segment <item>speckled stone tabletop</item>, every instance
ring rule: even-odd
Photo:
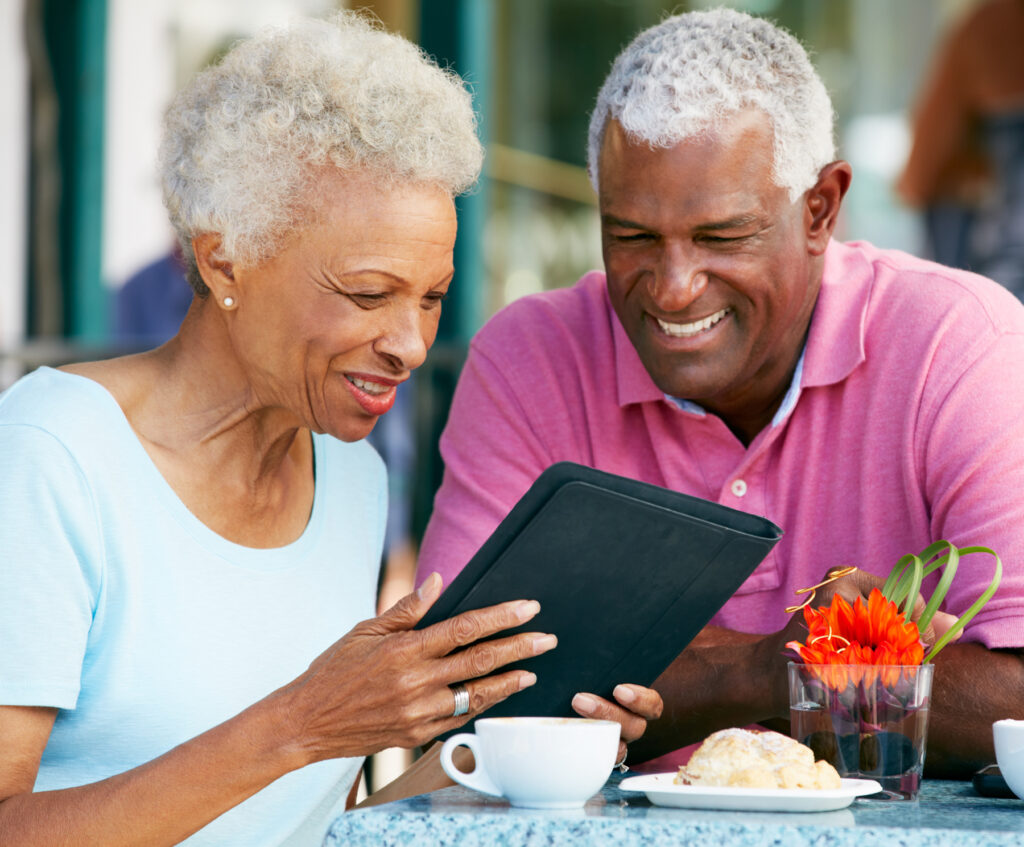
[[[349,812],[339,817],[329,830],[323,847],[348,847],[352,845],[456,845],[460,847],[491,847],[495,845],[614,845],[618,847],[689,844],[722,847],[763,847],[767,845],[803,845],[857,847],[965,847],[1024,844],[1024,801],[978,797],[969,782],[925,780],[917,802],[854,801],[848,808],[829,812],[793,813],[731,812],[659,807],[651,804],[644,795],[619,791],[616,773],[583,810],[550,812],[511,808],[507,802],[459,786],[385,805]]]

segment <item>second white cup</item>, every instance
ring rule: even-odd
[[[1024,720],[1005,719],[994,722],[993,727],[994,744],[998,767],[1009,788],[1019,798],[1024,799]]]
[[[615,763],[621,726],[616,722],[578,718],[544,718],[510,717],[477,719],[474,733],[461,733],[446,739],[441,752],[442,767],[449,777],[461,784],[484,793],[507,798],[512,806],[545,809],[579,808],[604,785]],[[464,774],[452,762],[453,751],[460,746],[468,747],[473,753],[476,765],[473,771]]]

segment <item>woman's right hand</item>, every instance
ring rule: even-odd
[[[519,626],[533,618],[541,608],[535,600],[521,600],[464,613],[421,630],[412,629],[440,595],[441,578],[433,573],[421,586],[378,617],[360,623],[316,659],[302,676],[270,696],[278,700],[298,750],[308,762],[337,757],[368,755],[388,747],[418,747],[445,731],[458,727],[496,703],[535,683],[536,675],[524,670],[497,672],[503,665],[544,653],[556,646],[556,636],[531,631],[476,644],[481,639]],[[463,683],[469,691],[469,712],[454,718],[454,696],[450,686]]]

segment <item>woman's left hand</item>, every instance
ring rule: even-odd
[[[611,720],[621,724],[621,730],[617,762],[624,763],[627,753],[627,745],[641,737],[646,730],[647,722],[658,719],[662,714],[663,702],[659,693],[653,689],[633,684],[619,684],[613,691],[613,696],[617,702],[613,702],[589,693],[577,693],[572,702],[573,708],[581,715],[588,718]]]

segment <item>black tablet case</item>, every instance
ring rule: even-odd
[[[569,462],[560,462],[545,470],[418,624],[419,629],[465,611],[515,599],[538,599],[542,611],[518,631],[554,632],[559,646],[548,653],[511,665],[536,672],[537,684],[493,706],[480,716],[572,716],[571,699],[577,691],[591,692],[610,699],[613,687],[623,681],[649,686],[717,612],[762,561],[782,535],[780,528],[766,519],[702,499]]]

